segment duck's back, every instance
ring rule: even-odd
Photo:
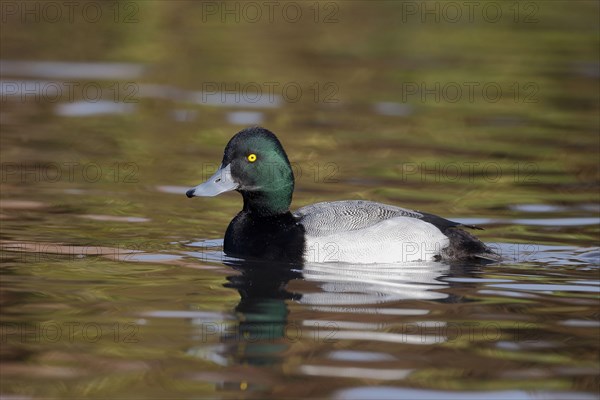
[[[349,201],[322,202],[306,206],[297,210],[294,215],[300,219],[306,230],[306,233],[313,236],[325,236],[341,232],[352,231],[367,228],[388,219],[398,217],[406,217],[420,219],[424,215],[418,212],[398,207],[375,202],[358,200],[347,200]]]

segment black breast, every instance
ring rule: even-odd
[[[241,211],[230,223],[225,235],[224,244],[224,251],[227,255],[244,258],[254,258],[289,263],[302,263],[305,245],[304,229],[290,212],[284,214],[272,216],[258,216],[246,211]]]

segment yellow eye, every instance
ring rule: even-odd
[[[247,156],[247,160],[252,163],[256,161],[257,157],[256,154],[252,153]]]

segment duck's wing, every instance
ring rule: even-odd
[[[300,208],[294,214],[305,228],[307,233],[313,236],[324,236],[332,234],[368,228],[385,220],[398,217],[404,217],[418,219],[431,223],[442,231],[447,227],[460,225],[436,216],[398,207],[370,201],[350,200],[348,201],[322,202]]]

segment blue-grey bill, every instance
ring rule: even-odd
[[[215,196],[221,193],[234,190],[240,185],[232,179],[231,172],[231,167],[229,163],[226,167],[222,166],[205,182],[187,191],[186,194],[189,198],[197,196]]]

